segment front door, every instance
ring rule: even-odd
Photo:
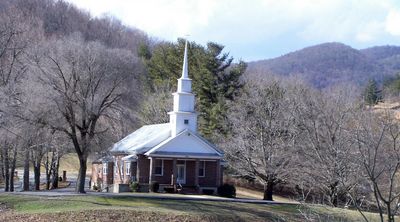
[[[185,184],[186,182],[186,164],[177,164],[177,183],[181,184]]]

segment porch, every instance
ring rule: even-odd
[[[146,190],[151,191],[150,186],[154,183],[158,183],[160,187],[159,191],[171,191],[172,188],[175,192],[181,189],[185,190],[185,192],[190,191],[189,193],[203,193],[203,191],[207,189],[216,191],[217,187],[222,183],[222,171],[221,164],[219,159],[182,158],[138,156],[135,177],[144,191]]]

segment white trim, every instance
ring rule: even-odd
[[[131,169],[131,162],[129,161],[125,161],[125,163],[126,167],[125,172],[127,176],[130,176],[131,172],[130,173]]]
[[[154,176],[163,176],[164,168],[164,159],[154,159],[155,162],[157,161],[157,160],[161,160],[161,174],[156,174],[155,171],[156,167],[156,163],[155,163],[154,164]]]
[[[205,174],[206,168],[206,163],[205,165],[206,161],[202,160],[200,160],[199,163],[199,171],[200,169],[200,162],[203,162],[203,175],[198,174],[198,176],[203,178],[204,177],[206,176],[206,172]]]
[[[178,173],[179,175],[179,171],[178,166],[183,166],[184,168],[184,175],[183,182],[179,182],[182,184],[186,184],[186,180],[187,166],[186,161],[185,159],[183,164],[176,164],[177,170],[177,175]],[[178,174],[177,176],[177,182],[179,183],[178,179]]]
[[[108,163],[103,163],[102,169],[102,173],[105,175],[109,174],[108,173]]]
[[[209,157],[205,156],[198,156],[184,155],[186,156],[180,155],[173,155],[166,157],[165,156],[165,155],[150,154],[149,157],[155,157],[159,158],[168,159],[177,158],[183,160],[203,159],[208,159],[204,161],[214,161],[223,159],[222,157],[218,156]]]
[[[188,133],[192,136],[202,144],[206,146],[203,146],[210,151],[212,152],[209,154],[213,154],[214,153],[218,155],[218,157],[211,157],[214,159],[222,159],[224,154],[220,152],[214,147],[216,145],[210,144],[209,144],[201,139],[199,135],[198,135],[194,132],[188,129],[185,129],[174,137],[171,137],[165,140],[151,149],[144,154],[148,156],[153,156],[153,154],[151,154],[163,146],[167,144],[177,137],[181,136],[186,133]],[[208,158],[204,156],[199,157],[193,156],[182,156],[185,158]]]

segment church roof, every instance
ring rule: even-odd
[[[139,153],[143,153],[149,150],[155,146],[169,138],[171,134],[171,128],[169,122],[164,124],[160,124],[148,125],[143,126],[113,145],[111,152],[120,153],[118,152],[125,153],[132,153],[136,154]]]
[[[196,133],[188,129],[186,129],[174,137],[170,137],[145,153],[145,155],[152,156],[168,156],[175,157],[200,158],[204,158],[221,159],[224,153],[220,150],[213,144],[209,142],[205,139]]]

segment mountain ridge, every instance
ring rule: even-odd
[[[329,42],[308,47],[288,53],[272,59],[260,60],[248,63],[248,68],[246,72],[249,75],[256,75],[274,74],[284,76],[297,75],[305,79],[305,81],[318,88],[324,88],[341,83],[349,83],[357,85],[363,85],[370,79],[374,79],[379,82],[383,82],[387,78],[394,75],[400,71],[400,46],[387,45],[385,46],[376,46],[359,50],[338,42]]]

